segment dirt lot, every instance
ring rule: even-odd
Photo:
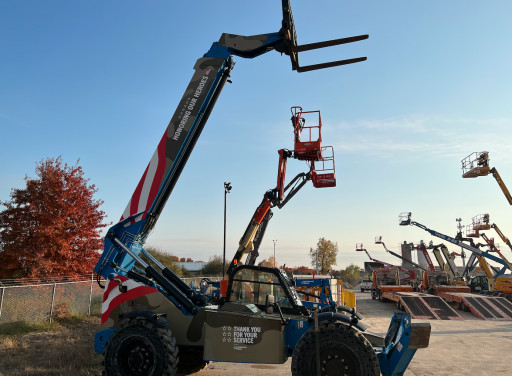
[[[480,320],[465,312],[460,312],[465,320],[449,321],[429,321],[432,327],[432,332],[429,348],[418,350],[405,376],[511,375],[510,356],[512,352],[512,321],[493,322]],[[66,322],[56,330],[17,335],[0,335],[0,376],[33,376],[74,375],[91,376],[101,375],[101,357],[93,351],[94,332],[99,328],[99,318],[93,318],[83,321]],[[197,376],[254,375],[290,375],[290,361],[282,365],[272,365],[213,363],[206,369],[196,374]],[[357,293],[358,310],[366,317],[364,321],[371,331],[379,333],[386,332],[395,307],[393,303],[383,303],[371,300],[369,293]]]
[[[512,351],[512,321],[484,321],[475,317],[470,313],[459,311],[465,320],[414,320],[414,322],[430,322],[432,329],[429,348],[418,350],[404,376],[419,376],[498,375],[512,375],[511,355]],[[354,290],[357,295],[357,305],[359,312],[365,316],[364,322],[372,332],[383,333],[387,331],[391,317],[395,309],[395,303],[383,303],[371,299],[369,293],[362,293]],[[212,364],[206,369],[194,375],[200,376],[241,375],[290,375],[290,360],[282,365],[263,365],[216,363]]]

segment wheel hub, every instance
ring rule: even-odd
[[[153,348],[147,340],[141,337],[135,337],[126,342],[120,350],[120,357],[121,367],[127,374],[137,376],[146,376],[151,375],[154,365],[154,353]]]
[[[359,364],[352,353],[349,351],[343,351],[340,349],[327,349],[322,351],[320,356],[321,372],[322,376],[351,376],[358,375],[360,370]]]

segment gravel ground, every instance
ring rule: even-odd
[[[410,376],[504,375],[512,375],[510,356],[512,352],[512,321],[486,321],[476,318],[470,313],[458,311],[465,320],[414,320],[414,322],[430,322],[432,329],[429,348],[418,350],[404,376]],[[371,299],[369,293],[364,293],[354,290],[357,295],[357,307],[359,312],[365,316],[364,322],[372,332],[386,333],[391,318],[395,309],[394,303],[384,303]],[[290,367],[291,359],[284,364],[279,365],[244,364],[226,363],[211,363],[207,369],[195,374],[200,376],[241,375],[291,375]]]

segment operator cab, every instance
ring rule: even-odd
[[[275,305],[279,307],[283,314],[294,315],[308,315],[308,310],[303,304],[293,286],[293,282],[289,278],[284,271],[272,268],[249,265],[241,265],[232,272],[229,279],[226,298],[223,309],[227,309],[231,310],[232,304],[225,304],[228,303],[236,303],[240,305],[253,305],[263,312],[273,313]]]

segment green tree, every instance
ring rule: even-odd
[[[202,271],[202,275],[205,276],[222,276],[223,268],[223,259],[220,255],[215,255],[210,257],[208,262],[203,266]]]
[[[341,271],[340,276],[343,281],[347,282],[352,285],[354,285],[358,283],[360,279],[360,274],[361,272],[359,267],[353,264],[350,264],[346,269]]]
[[[176,264],[177,257],[168,252],[164,251],[159,248],[151,246],[148,246],[144,248],[162,264],[173,272],[180,277],[184,276],[183,275],[183,269]],[[154,266],[148,259],[142,256],[143,259]]]
[[[318,241],[316,249],[310,248],[309,254],[310,252],[311,263],[314,269],[318,271],[319,274],[326,274],[331,270],[333,265],[336,265],[336,259],[338,252],[338,244],[333,242],[322,237]]]

